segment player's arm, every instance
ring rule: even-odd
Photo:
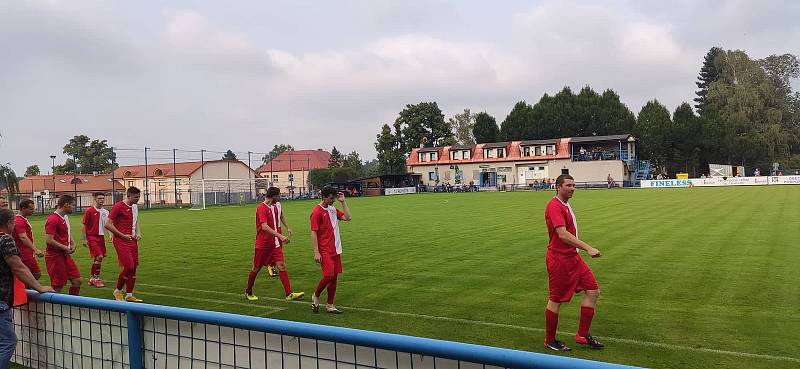
[[[91,221],[88,209],[87,211],[84,212],[82,221],[83,231],[81,234],[83,246],[88,247],[88,228],[87,224]]]
[[[288,237],[291,237],[292,233],[292,229],[291,228],[286,221],[285,217],[283,212],[281,212],[281,218],[280,220],[285,227],[287,231]]]
[[[322,262],[321,261],[321,254],[319,253],[318,242],[318,235],[316,230],[312,230],[311,233],[311,241],[314,252],[314,260],[318,263]]]
[[[263,222],[262,224],[261,222],[261,228],[269,234],[280,239],[281,239],[282,242],[287,242],[288,238],[286,236],[282,235],[275,230],[275,229],[271,228],[267,222]]]
[[[133,239],[132,235],[128,235],[124,234],[115,227],[111,218],[109,218],[106,222],[104,228],[108,230],[116,237],[118,237],[125,240],[133,240]]]
[[[353,218],[352,217],[349,207],[346,201],[344,193],[340,192],[338,194],[338,200],[341,204],[344,215],[341,219],[341,220],[345,221],[349,221]]]
[[[34,254],[40,257],[43,256],[43,252],[36,248],[32,241],[27,237],[27,234],[26,234],[23,229],[23,232],[17,234],[17,235],[21,242],[22,246],[30,249],[33,250]]]
[[[600,257],[601,255],[600,251],[586,243],[567,231],[565,226],[560,227],[556,228],[556,232],[559,238],[566,243],[571,246],[579,248],[586,251],[591,257]]]
[[[67,253],[71,252],[71,249],[69,245],[65,245],[55,240],[54,235],[50,233],[46,234],[46,245],[53,248],[60,249]]]
[[[27,266],[24,265],[18,255],[13,255],[5,258],[4,260],[17,278],[24,283],[26,287],[31,288],[40,293],[51,292],[55,292],[50,286],[42,286],[33,276]]]
[[[136,224],[134,225],[135,229],[134,228],[133,236],[135,240],[139,240],[142,238],[139,225],[137,220]]]

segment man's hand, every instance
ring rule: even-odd
[[[34,254],[38,257],[40,258],[44,256],[44,252],[40,250],[37,248],[34,249]]]
[[[601,254],[599,250],[593,247],[588,250],[587,251],[588,254],[593,258],[601,257]]]
[[[70,243],[70,246],[68,247],[67,254],[69,255],[73,254],[76,250],[74,243]]]
[[[284,243],[284,244],[288,244],[290,242],[289,238],[283,235],[279,235],[279,237],[280,241]]]
[[[88,242],[87,240],[83,240],[82,243],[83,246],[87,248],[88,248]]]
[[[48,286],[41,286],[41,288],[36,292],[43,293],[55,293],[55,291],[52,287]]]
[[[137,241],[142,239],[141,235],[137,234],[136,235],[132,235],[131,238],[132,240],[136,240]]]
[[[340,203],[344,203],[345,201],[345,194],[342,192],[338,192],[337,202],[338,200]]]
[[[291,237],[293,233],[291,228],[287,228],[287,231],[288,237]]]
[[[321,263],[321,254],[319,252],[315,252],[314,258],[315,262],[320,263]]]

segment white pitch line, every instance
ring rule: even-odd
[[[702,348],[655,342],[644,341],[632,339],[603,336],[606,341],[673,350],[680,350],[724,355],[731,356],[761,359],[793,362],[800,363],[800,358],[743,352],[731,351],[708,348]],[[545,330],[541,328],[519,326],[510,324],[483,321],[412,313],[387,311],[375,309],[350,306],[341,306],[343,309],[399,316],[445,321],[468,324],[514,329],[537,332],[544,332]],[[138,285],[151,287],[172,289],[193,292],[213,293],[222,295],[235,296],[242,296],[240,294],[225,292],[156,285],[143,284],[139,283]],[[261,297],[260,299],[275,301],[286,301],[281,298]],[[292,303],[309,304],[311,302],[298,301],[292,301]],[[562,333],[562,336],[567,335]]]
[[[228,301],[209,299],[198,298],[192,297],[178,296],[174,294],[164,294],[152,292],[142,292],[140,291],[136,293],[144,296],[149,295],[155,296],[176,298],[198,302],[215,303],[230,305],[234,305],[246,307],[265,308],[267,309],[266,316],[280,311],[286,310],[286,308],[282,308],[269,306],[258,305],[238,302]]]

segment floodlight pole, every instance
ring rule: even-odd
[[[204,154],[205,150],[201,149],[201,187],[202,205],[202,209],[206,209],[206,199],[205,189],[204,168]]]

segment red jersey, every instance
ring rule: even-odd
[[[338,221],[344,217],[344,213],[331,205],[326,208],[318,205],[313,208],[310,218],[311,228],[312,231],[317,231],[318,249],[321,254],[333,255],[342,253],[342,244],[339,229]]]
[[[547,252],[548,256],[565,257],[571,257],[577,255],[576,248],[561,240],[556,231],[558,227],[565,227],[568,232],[577,237],[577,224],[574,213],[568,203],[563,202],[556,195],[547,205],[545,211],[545,219],[549,237],[549,242]]]
[[[269,227],[275,230],[274,212],[273,212],[271,207],[262,202],[257,206],[256,213],[256,231],[257,229],[255,244],[255,249],[270,249],[275,247],[276,238],[262,228],[262,224],[267,223]]]
[[[128,205],[123,201],[118,201],[113,207],[107,218],[112,221],[114,226],[123,234],[128,235],[134,235],[138,220],[138,207],[136,204]]]
[[[62,216],[54,212],[47,219],[45,225],[45,233],[53,236],[54,240],[65,246],[69,246],[71,238],[70,225],[67,215]],[[56,252],[60,254],[64,254],[64,251],[60,249],[54,249],[48,246],[46,251],[49,253],[52,252]]]
[[[93,206],[86,209],[84,213],[82,222],[84,226],[84,233],[88,236],[104,236],[104,226],[109,214],[108,210],[102,208],[98,209]]]
[[[22,244],[19,234],[25,234],[32,243],[34,241],[32,232],[32,228],[29,222],[26,218],[21,215],[17,214],[15,217],[15,227],[13,232],[12,237],[21,252],[26,249],[30,250]]]

